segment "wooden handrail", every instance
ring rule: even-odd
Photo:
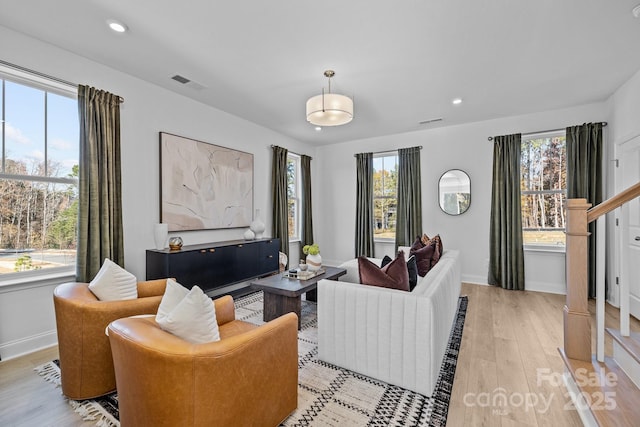
[[[636,197],[640,197],[640,181],[638,183],[617,194],[617,195],[593,207],[587,211],[587,221],[589,224],[601,216],[606,214],[626,203],[631,200],[635,199]]]

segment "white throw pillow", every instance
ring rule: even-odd
[[[194,344],[202,344],[221,340],[220,339],[219,331],[213,302],[198,286],[194,286],[179,303],[166,314],[158,312],[156,317],[156,321],[162,329]],[[167,290],[164,294],[177,292],[175,288],[171,285],[172,290],[169,290],[169,283],[167,283]],[[170,301],[175,296],[169,296]]]
[[[180,303],[189,292],[189,290],[172,279],[167,279],[165,291],[157,311],[156,320],[158,323],[166,318],[171,311]]]
[[[101,268],[89,285],[89,289],[99,300],[104,301],[124,300],[137,299],[138,295],[137,290],[137,281],[136,277],[106,257]]]

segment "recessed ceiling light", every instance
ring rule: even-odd
[[[462,99],[460,98],[455,98],[457,99],[453,99],[452,103],[455,105],[461,104],[462,103]]]
[[[111,19],[107,20],[107,22],[110,29],[114,31],[119,33],[123,33],[127,31],[128,27],[126,25],[119,21]]]
[[[320,130],[321,132],[322,128],[318,126],[319,127],[315,127],[315,130],[319,132]]]
[[[632,13],[635,18],[640,18],[640,4],[638,5],[632,9]]]

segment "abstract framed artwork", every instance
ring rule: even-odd
[[[163,132],[159,133],[160,150],[160,222],[168,224],[168,231],[178,231],[212,229],[237,228],[249,226],[252,220],[253,204],[253,154],[179,136]]]

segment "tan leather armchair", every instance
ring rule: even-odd
[[[297,346],[297,317],[295,313],[289,313],[260,326],[236,320],[233,300],[230,295],[214,300],[221,341],[203,344],[192,344],[160,329],[154,318],[128,318],[114,321],[108,326],[115,368],[118,393],[120,422],[123,427],[147,425],[160,426],[244,426],[276,426],[297,408],[298,367]]]
[[[62,389],[64,395],[75,400],[89,399],[114,391],[116,387],[115,377],[109,340],[105,333],[106,328],[111,321],[121,318],[136,315],[156,313],[166,286],[166,279],[138,282],[138,300],[99,301],[89,289],[87,283],[67,283],[57,286],[54,291],[54,303],[56,318]]]

